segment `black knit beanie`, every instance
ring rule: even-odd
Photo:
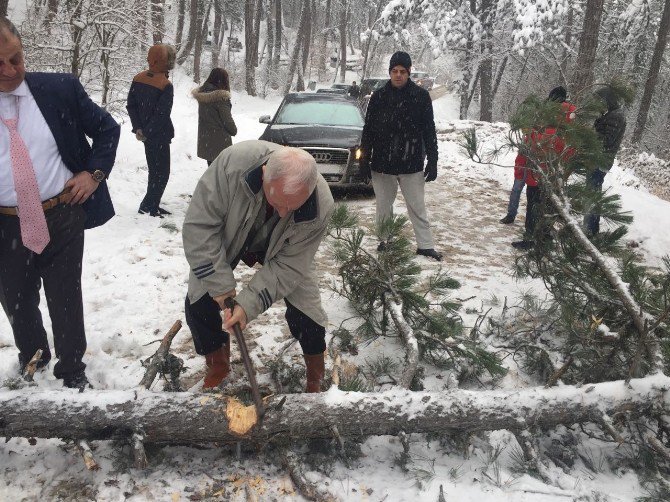
[[[565,88],[561,86],[558,86],[551,90],[547,99],[547,100],[556,102],[561,103],[565,102],[567,98],[567,92]]]
[[[412,64],[410,55],[408,53],[401,51],[396,51],[392,56],[389,63],[389,74],[394,67],[399,65],[404,67],[409,72]]]

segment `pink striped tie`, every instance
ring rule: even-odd
[[[50,241],[50,237],[44,212],[42,206],[39,190],[35,174],[28,150],[18,131],[18,118],[12,119],[1,119],[10,132],[10,155],[17,200],[21,237],[24,246],[37,254],[41,253]]]

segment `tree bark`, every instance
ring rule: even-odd
[[[348,5],[346,0],[342,1],[342,9],[340,15],[339,31],[340,41],[340,82],[345,83],[347,52],[347,42],[346,38],[347,28],[347,13]]]
[[[298,78],[296,87],[296,91],[300,92],[305,90],[305,71],[306,71],[309,58],[309,53],[311,42],[311,25],[314,19],[312,6],[311,4],[311,0],[307,0],[307,18],[305,23],[300,23],[303,31],[300,37],[302,41],[301,54],[300,70],[298,73]]]
[[[290,92],[293,80],[299,61],[299,57],[302,44],[302,36],[304,32],[304,27],[309,15],[309,0],[303,0],[302,7],[302,11],[297,32],[298,34],[292,53],[288,71],[288,75],[284,90],[284,96]]]
[[[271,87],[274,89],[278,89],[280,61],[281,57],[282,45],[282,4],[281,0],[274,0],[274,6],[275,26],[273,59],[271,71]]]
[[[561,62],[560,81],[563,86],[567,87],[568,85],[566,78],[570,56],[570,49],[572,42],[572,37],[574,14],[574,8],[572,3],[569,3],[568,8],[567,23],[565,29],[565,48],[563,52],[563,58]]]
[[[304,439],[332,437],[332,427],[336,427],[341,437],[376,435],[396,435],[402,431],[418,433],[471,432],[506,429],[519,430],[531,426],[542,429],[587,422],[600,423],[604,414],[611,416],[621,413],[630,418],[652,413],[667,414],[670,403],[670,377],[659,374],[646,378],[602,383],[578,387],[536,388],[510,391],[492,390],[482,391],[456,390],[436,392],[416,392],[396,390],[378,393],[341,392],[332,390],[326,394],[294,394],[267,398],[268,410],[262,422],[253,427],[244,437],[256,441],[266,441],[275,436]],[[137,430],[143,430],[143,441],[150,443],[238,442],[241,437],[230,430],[231,424],[226,414],[233,400],[229,397],[215,394],[157,393],[141,390],[75,392],[47,390],[27,391],[0,391],[0,437],[70,438],[92,440],[130,439]]]
[[[165,31],[164,0],[150,0],[151,2],[150,6],[151,10],[152,29],[153,44],[159,44],[163,42],[163,38]]]
[[[179,0],[178,7],[177,24],[175,38],[175,47],[177,52],[179,52],[181,48],[182,41],[185,16],[185,12],[186,0]]]
[[[214,10],[214,15],[211,48],[211,65],[212,69],[219,66],[220,51],[222,40],[222,33],[221,29],[222,25],[222,10],[220,0],[214,0],[213,4]]]
[[[197,22],[198,20],[198,12],[200,0],[190,0],[189,18],[189,29],[186,42],[177,58],[177,64],[182,65],[189,56],[193,47],[197,33],[200,27]]]
[[[198,7],[197,30],[194,45],[194,75],[193,79],[195,83],[200,83],[201,57],[202,54],[203,40],[206,35],[208,26],[208,19],[211,6],[211,1],[207,7],[206,12],[204,12],[204,0],[201,0]]]
[[[482,24],[482,39],[481,43],[482,57],[479,68],[480,72],[480,121],[492,122],[493,118],[493,62],[492,58],[493,14],[494,5],[492,0],[481,0],[481,12],[480,17]]]
[[[670,0],[665,0],[663,12],[659,27],[657,39],[648,73],[632,139],[633,143],[637,143],[641,140],[645,128],[652,99],[658,80],[659,73],[667,41],[668,31],[670,24]]]
[[[256,0],[245,0],[244,18],[245,28],[245,87],[248,94],[255,97],[257,93],[256,89],[255,72],[257,61],[257,48],[255,44],[257,37],[254,33],[255,19]]]
[[[8,1],[10,0],[0,0],[0,16],[6,17],[8,13]]]
[[[603,12],[603,6],[604,0],[587,0],[577,59],[575,63],[572,81],[571,90],[573,94],[580,92],[593,83],[593,71],[598,43],[598,39],[601,20]]]

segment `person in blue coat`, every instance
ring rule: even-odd
[[[19,354],[19,371],[23,369],[40,348],[43,352],[37,368],[49,364],[51,353],[39,307],[42,282],[51,321],[55,352],[58,359],[53,371],[66,387],[82,389],[89,385],[82,359],[86,349],[81,281],[85,229],[102,225],[115,214],[106,181],[114,164],[120,129],[110,114],[91,101],[78,79],[68,73],[26,73],[20,33],[8,19],[0,17],[0,302],[9,320]],[[40,228],[40,246],[28,237],[36,227]]]
[[[170,175],[170,144],[174,134],[174,128],[170,116],[173,104],[174,90],[168,78],[169,72],[174,66],[176,54],[173,46],[158,44],[151,47],[148,52],[149,70],[141,72],[134,77],[127,99],[127,109],[132,125],[132,130],[138,140],[144,143],[148,169],[148,182],[146,195],[140,204],[138,212],[161,218],[170,212],[159,206]]]

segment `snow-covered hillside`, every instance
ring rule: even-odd
[[[146,187],[147,171],[143,148],[124,122],[116,164],[109,183],[118,216],[102,227],[87,232],[83,279],[88,348],[85,358],[88,377],[97,389],[126,389],[136,387],[145,371],[140,363],[156,350],[154,342],[178,319],[182,319],[188,269],[182,250],[180,229],[190,196],[207,163],[196,157],[197,105],[189,94],[194,85],[187,75],[176,71],[173,119],[177,135],[172,145],[172,173],[163,201],[173,215],[161,220],[136,213]],[[615,446],[593,440],[579,446],[592,465],[580,459],[569,473],[556,473],[559,488],[514,471],[513,436],[506,431],[489,433],[489,442],[475,441],[464,456],[424,436],[411,436],[414,472],[405,473],[394,463],[403,448],[396,437],[371,437],[362,444],[363,457],[353,460],[350,468],[336,461],[327,476],[313,471],[308,477],[345,501],[436,501],[441,484],[449,501],[560,501],[567,500],[632,501],[645,493],[632,470],[610,469],[605,459],[615,454]],[[246,500],[245,484],[252,488],[259,500],[300,500],[286,472],[271,463],[272,458],[245,453],[240,460],[227,448],[164,447],[149,450],[150,466],[145,472],[132,469],[127,447],[109,442],[93,443],[101,470],[89,473],[74,448],[56,440],[38,440],[34,446],[24,439],[12,439],[0,446],[0,500],[162,500]],[[491,316],[499,312],[505,296],[511,304],[529,290],[545,295],[541,283],[516,282],[511,273],[514,254],[510,242],[519,236],[523,218],[512,226],[501,225],[512,180],[512,168],[475,165],[463,155],[458,145],[459,131],[476,125],[486,142],[503,141],[506,125],[457,121],[458,102],[449,95],[434,102],[440,152],[438,180],[426,186],[426,197],[438,248],[445,253],[444,267],[463,284],[455,295],[464,300],[463,313],[468,326],[482,310],[492,307]],[[628,237],[638,243],[648,262],[655,265],[670,249],[670,203],[652,195],[619,165],[606,177],[606,185],[622,195],[624,207],[636,216]],[[277,304],[248,327],[249,342],[263,383],[269,380],[262,363],[290,339],[282,306]],[[258,138],[264,128],[257,117],[274,112],[281,99],[275,96],[264,100],[233,92],[233,113],[239,132],[234,141]],[[346,302],[331,290],[337,276],[335,263],[326,242],[317,255],[323,298],[333,330],[351,314]],[[194,352],[186,324],[173,343],[174,352],[184,359],[188,370],[184,378],[197,393],[205,361]],[[0,315],[0,383],[18,372],[16,351],[7,319]],[[350,206],[368,228],[373,224],[374,198],[365,194],[339,194],[339,201]],[[396,340],[386,338],[361,347],[358,356],[347,356],[354,365],[379,352],[397,358],[403,354]],[[532,384],[511,360],[504,361],[511,369],[499,386],[510,389]],[[424,383],[428,389],[443,389],[446,379],[444,372],[428,369]],[[38,388],[61,389],[49,369],[36,375]],[[435,270],[439,265],[422,257],[418,262],[427,270]],[[240,266],[235,274],[244,281],[253,271]],[[290,357],[301,359],[296,345],[289,349]],[[42,305],[46,328],[51,331],[44,301]],[[395,206],[401,214],[405,206],[400,196]],[[500,163],[512,165],[512,153]],[[495,446],[502,450],[496,458]]]

